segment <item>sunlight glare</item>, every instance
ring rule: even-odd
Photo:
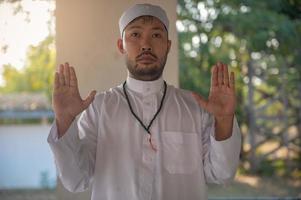
[[[36,45],[51,33],[54,34],[54,23],[51,23],[50,28],[48,24],[49,20],[54,21],[52,14],[55,8],[55,1],[43,1],[25,0],[21,0],[20,3],[22,7],[24,12],[19,12],[14,15],[14,10],[17,4],[18,3],[10,3],[4,2],[0,4],[0,72],[0,85],[3,85],[2,73],[4,65],[9,64],[19,69],[23,67],[25,63],[27,50],[30,45]],[[27,17],[26,12],[29,12],[28,16]],[[4,51],[5,47],[8,46]]]

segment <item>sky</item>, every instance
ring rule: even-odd
[[[55,0],[21,0],[20,3],[22,7],[24,12],[19,12],[15,14],[14,13],[15,8],[19,5],[16,3],[0,3],[0,85],[4,84],[2,77],[3,65],[10,64],[20,70],[24,65],[26,58],[26,54],[27,50],[30,45],[36,45],[46,37],[49,33],[48,21],[52,18],[52,23],[54,20],[53,12],[55,9]],[[55,32],[54,22],[52,24],[50,32]],[[7,45],[6,52],[2,49]]]

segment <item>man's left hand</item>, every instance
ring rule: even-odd
[[[236,105],[235,86],[235,81],[234,72],[231,73],[229,77],[228,66],[220,62],[212,67],[211,74],[211,86],[208,101],[197,93],[193,93],[194,97],[200,106],[202,107],[214,116],[216,121],[216,135],[215,135],[217,139],[222,140],[227,138],[231,136],[232,130],[232,124]]]

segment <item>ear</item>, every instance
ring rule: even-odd
[[[171,46],[171,40],[168,40],[167,47],[167,52],[169,53]]]
[[[119,50],[123,55],[125,52],[123,45],[123,41],[120,37],[117,41],[117,46]]]

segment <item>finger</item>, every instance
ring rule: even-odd
[[[60,85],[59,78],[59,73],[57,72],[55,72],[54,88],[57,89],[58,89]]]
[[[194,92],[192,92],[192,94],[196,101],[198,102],[199,106],[206,109],[207,108],[207,104],[208,104],[206,100],[201,96],[198,94]]]
[[[77,79],[74,67],[71,66],[70,69],[70,86],[73,87],[77,87],[78,83],[77,85]]]
[[[93,90],[84,101],[83,104],[85,109],[91,104],[94,99],[95,95],[96,95],[96,91],[94,90]]]
[[[222,67],[222,65],[219,61],[217,65],[218,66],[217,69],[218,81],[218,85],[222,85],[223,83],[223,74],[222,70],[223,72]]]
[[[235,76],[234,72],[231,72],[230,77],[230,87],[231,89],[235,89]]]
[[[225,64],[223,64],[223,68],[224,76],[223,74],[224,82],[223,80],[224,84],[225,85],[228,87],[229,87],[229,77],[228,66]]]
[[[70,70],[69,63],[65,63],[64,68],[64,75],[65,85],[69,86],[70,84]]]
[[[61,86],[65,85],[64,72],[64,65],[61,64],[59,67],[59,80],[60,86]]]
[[[217,72],[217,67],[218,66],[214,65],[211,70],[211,87],[219,85],[218,84],[218,82],[217,75],[218,77]]]

